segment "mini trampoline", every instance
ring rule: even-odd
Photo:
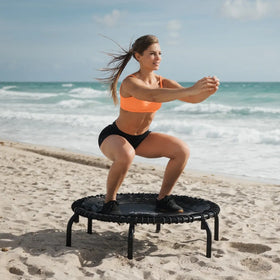
[[[206,220],[214,217],[214,239],[219,240],[219,220],[218,216],[220,209],[218,205],[208,200],[186,196],[172,195],[178,205],[184,208],[184,213],[167,213],[157,212],[155,208],[155,201],[158,194],[148,193],[128,193],[126,194],[118,194],[117,197],[121,214],[115,215],[111,215],[99,213],[102,207],[105,197],[104,195],[88,196],[75,201],[73,203],[71,207],[74,213],[74,214],[69,220],[67,225],[66,240],[66,246],[71,246],[72,225],[79,222],[79,216],[87,218],[88,222],[87,232],[92,235],[92,220],[98,220],[106,222],[126,223],[129,224],[128,239],[128,259],[133,259],[133,241],[135,229],[135,225],[140,224],[156,224],[156,232],[159,232],[161,228],[161,224],[184,223],[189,223],[197,221],[201,221],[201,229],[206,231],[207,242],[206,243],[206,257],[211,258],[212,236],[211,231]]]

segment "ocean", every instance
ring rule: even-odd
[[[223,174],[233,176],[241,176],[245,178],[280,183],[280,82],[221,82],[220,88],[216,94],[199,104],[192,104],[175,101],[163,104],[162,108],[158,111],[151,126],[151,130],[170,134],[179,137],[189,145],[192,154],[186,168],[217,174]],[[113,122],[118,115],[118,106],[114,106],[105,85],[93,82],[0,82],[0,137],[9,140],[58,147],[86,154],[101,156],[97,141],[98,136],[103,127]],[[138,157],[134,160],[151,164],[165,164],[167,159],[145,159]],[[180,83],[184,86],[190,86],[194,83]]]

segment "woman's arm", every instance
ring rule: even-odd
[[[132,96],[138,99],[153,102],[167,102],[178,99],[187,102],[191,102],[192,98],[198,96],[202,97],[207,96],[203,100],[212,94],[217,90],[216,82],[213,82],[213,78],[204,78],[197,82],[194,86],[187,88],[182,87],[177,83],[173,81],[169,80],[164,80],[164,88],[152,88],[145,84],[142,80],[132,77],[128,77],[123,81],[122,88],[122,96],[127,97]]]
[[[205,77],[192,86],[196,88],[208,86],[210,87],[210,91],[204,91],[196,95],[189,96],[182,98],[179,99],[179,100],[190,103],[198,103],[203,101],[213,94],[217,91],[220,84],[218,79],[215,77],[211,78],[209,77]],[[164,82],[164,86],[168,87],[169,88],[183,88],[180,84],[175,81],[165,79]]]
[[[193,103],[197,103],[203,101],[218,90],[219,80],[215,77],[206,77],[200,80],[191,87],[185,88],[178,83],[174,81],[166,79],[163,80],[164,88],[152,88],[145,84],[142,80],[132,77],[128,77],[123,81],[122,88],[122,94],[127,97],[132,96],[138,99],[153,102],[167,102],[175,100],[180,100],[186,102]]]

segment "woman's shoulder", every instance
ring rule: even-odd
[[[131,95],[131,93],[135,87],[136,86],[137,86],[140,81],[135,74],[131,74],[127,76],[126,76],[121,83],[120,90],[120,92],[121,96],[126,97],[130,97]]]
[[[122,82],[123,83],[131,82],[132,81],[136,79],[134,78],[138,78],[137,77],[135,73],[131,74],[130,74],[125,77]]]

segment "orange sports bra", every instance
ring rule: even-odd
[[[155,112],[160,109],[160,108],[162,104],[158,102],[153,102],[141,100],[134,97],[123,97],[120,93],[120,108],[126,111],[133,112],[137,112],[141,113],[148,112]],[[163,88],[162,82],[162,78],[160,75],[159,80],[160,84],[160,88]],[[129,77],[137,77],[134,75],[129,75]]]

